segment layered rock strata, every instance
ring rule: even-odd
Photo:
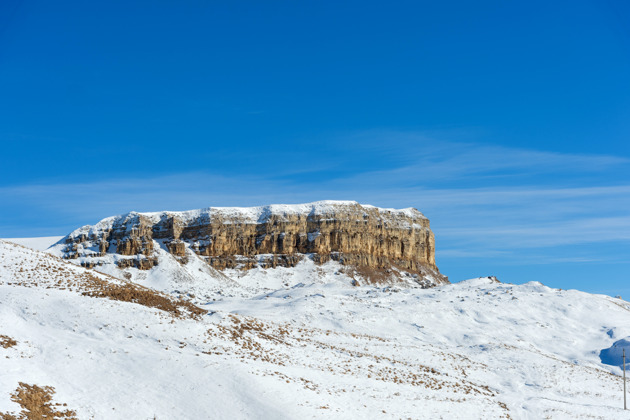
[[[105,219],[93,226],[85,226],[73,232],[64,239],[63,258],[82,258],[84,265],[98,264],[98,257],[108,254],[120,255],[117,264],[122,268],[133,266],[140,269],[149,269],[160,263],[154,253],[156,247],[161,247],[186,264],[188,251],[202,258],[215,269],[294,266],[307,255],[321,263],[333,259],[343,264],[377,270],[395,268],[414,273],[422,273],[428,270],[445,280],[439,273],[435,263],[435,243],[428,219],[416,209],[386,209],[350,202],[325,201],[298,205],[276,205],[248,208],[211,208],[184,212],[130,213]]]

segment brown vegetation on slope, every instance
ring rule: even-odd
[[[6,349],[14,346],[17,345],[17,341],[5,335],[0,335],[0,347]]]
[[[30,385],[19,381],[19,385],[11,396],[11,400],[17,403],[22,407],[22,411],[16,414],[0,412],[0,420],[43,420],[72,419],[77,420],[76,412],[72,410],[68,410],[58,411],[60,406],[65,406],[68,404],[52,403],[51,401],[55,392],[53,387],[48,386],[40,387],[36,385]]]
[[[94,277],[89,290],[81,293],[86,296],[101,298],[108,298],[113,300],[136,303],[144,306],[156,308],[178,317],[187,317],[196,318],[206,313],[206,311],[187,301],[179,299],[175,299],[154,290],[130,283],[122,284],[114,284]]]
[[[20,265],[12,265],[8,259],[4,268],[14,270],[9,277],[5,279],[0,278],[0,283],[26,287],[38,287],[50,289],[68,290],[81,293],[86,296],[129,302],[158,309],[169,313],[177,317],[183,317],[196,318],[206,313],[206,311],[187,301],[174,298],[164,293],[101,273],[97,274],[88,269],[81,268],[59,258],[23,247],[19,245],[7,242],[6,245],[23,251],[21,257],[25,259],[20,261]],[[22,264],[23,260],[31,264]]]

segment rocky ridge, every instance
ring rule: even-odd
[[[104,257],[114,255],[119,269],[133,268],[149,270],[160,264],[157,249],[165,250],[186,265],[191,257],[199,257],[216,270],[288,267],[293,267],[307,257],[320,264],[332,260],[357,269],[363,276],[375,281],[402,272],[421,280],[431,277],[431,285],[449,282],[440,274],[435,263],[435,241],[427,218],[416,209],[384,209],[349,201],[321,201],[313,203],[294,205],[274,205],[246,208],[224,208],[216,207],[182,212],[132,213],[106,218],[92,226],[81,227],[64,238],[57,246],[60,255],[88,267],[104,264]]]

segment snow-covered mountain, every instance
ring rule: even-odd
[[[396,285],[353,284],[343,265],[333,260],[320,264],[304,259],[296,267],[256,268],[244,272],[243,277],[217,277],[215,286],[203,290],[207,298],[172,291],[167,294],[72,264],[52,255],[0,240],[0,413],[18,413],[25,408],[23,384],[54,387],[53,402],[83,418],[109,419],[290,418],[364,418],[461,419],[630,418],[623,408],[620,352],[630,335],[630,303],[606,296],[549,288],[537,282],[514,285],[483,278],[426,289]]]
[[[448,283],[435,264],[435,241],[427,218],[416,209],[385,209],[350,201],[321,201],[312,203],[292,205],[274,205],[246,208],[215,207],[182,212],[132,213],[106,218],[93,225],[76,229],[49,249],[52,254],[89,268],[165,291],[179,290],[194,294],[204,300],[211,298],[216,292],[256,294],[299,283],[304,276],[326,282],[325,273],[320,267],[328,261],[338,261],[342,266],[336,272],[353,284],[404,284],[410,287],[428,287]],[[280,277],[259,274],[277,266],[287,268]]]

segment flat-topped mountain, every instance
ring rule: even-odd
[[[99,266],[114,262],[119,269],[151,270],[161,264],[159,250],[165,251],[185,266],[194,256],[204,261],[215,270],[287,267],[293,267],[306,258],[320,264],[332,260],[357,270],[357,274],[372,282],[405,275],[426,287],[448,282],[447,278],[440,274],[435,263],[435,243],[428,219],[416,209],[385,209],[350,201],[322,201],[307,204],[289,205],[273,205],[246,208],[218,207],[179,212],[132,213],[106,218],[92,226],[84,226],[71,233],[54,247],[59,255],[89,267]]]

